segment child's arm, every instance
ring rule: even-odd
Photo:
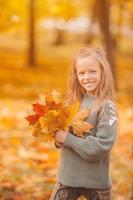
[[[98,122],[96,136],[97,137],[90,135],[85,138],[86,139],[78,137],[74,135],[73,135],[69,132],[64,142],[63,146],[67,147],[72,149],[77,153],[83,158],[86,160],[90,161],[94,161],[98,160],[102,157],[107,155],[110,151],[115,141],[117,132],[117,125],[116,120],[117,122],[116,112],[114,108],[113,104],[108,101],[109,102],[104,103],[103,107],[105,113],[101,112],[100,113],[98,117]]]

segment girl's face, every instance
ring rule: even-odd
[[[95,92],[99,86],[101,79],[101,68],[99,62],[92,56],[88,56],[90,57],[82,58],[81,58],[77,60],[76,69],[77,75],[79,82],[82,87],[83,88],[84,88],[88,96],[89,95],[95,95]]]

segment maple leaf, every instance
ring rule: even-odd
[[[52,110],[48,112],[44,117],[40,117],[39,121],[41,125],[41,127],[44,131],[48,130],[54,133],[57,129],[61,129],[64,128],[65,124],[66,125],[65,121],[66,121],[65,115],[63,114],[62,110],[56,111],[58,110]]]
[[[79,104],[80,106],[79,101],[76,101],[74,105],[64,106],[64,111],[66,118],[68,118],[67,122],[68,120],[68,125],[71,123],[77,113],[78,113],[79,109]]]
[[[93,127],[93,125],[87,122],[77,121],[78,122],[74,122],[70,125],[73,127],[73,133],[78,136],[83,136],[84,133],[90,132],[90,129],[94,128]]]
[[[93,125],[88,122],[84,121],[89,115],[90,111],[90,109],[86,109],[79,111],[74,117],[71,123],[70,122],[70,126],[72,126],[73,130],[73,134],[78,135],[76,136],[80,136],[82,137],[84,133],[90,132],[90,129],[94,128],[93,127]]]
[[[39,103],[32,104],[33,106],[33,111],[40,116],[45,115],[43,114],[47,113],[48,109],[48,106],[47,105],[43,105]]]
[[[53,96],[46,93],[45,96],[45,100],[47,105],[48,104],[52,102],[54,102],[54,100]]]
[[[39,122],[38,121],[33,125],[34,129],[32,135],[36,137],[38,137],[40,133],[41,129],[41,126]]]
[[[30,115],[24,118],[29,122],[30,125],[34,125],[38,120],[39,119],[39,115],[37,114],[33,115]]]
[[[79,110],[75,116],[74,116],[72,121],[74,121],[81,120],[79,121],[84,120],[89,116],[90,110],[91,109],[86,108],[88,109],[84,109],[80,111]]]
[[[89,130],[94,126],[89,123],[84,121],[88,116],[90,111],[91,110],[87,109],[80,111],[79,108],[80,103],[77,101],[72,105],[67,105],[61,98],[60,93],[54,91],[50,94],[52,95],[46,94],[42,96],[40,96],[39,102],[32,104],[33,105],[33,109],[34,115],[30,115],[26,118],[30,123],[30,125],[33,125],[33,136],[38,137],[44,139],[44,141],[48,141],[46,140],[52,141],[54,135],[57,130],[68,130],[68,127],[71,126],[74,134],[82,137],[84,133],[91,131]],[[44,102],[44,104],[42,103],[40,102]]]

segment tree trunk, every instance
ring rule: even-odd
[[[110,8],[110,4],[109,0],[96,0],[95,3],[96,9],[95,9],[97,17],[98,23],[99,21],[99,26],[102,33],[104,45],[105,45],[105,49],[107,57],[111,65],[113,74],[114,75],[115,85],[115,86],[117,90],[116,77],[115,60],[115,41],[112,36],[110,30],[110,18],[109,14]]]
[[[30,66],[34,66],[35,64],[35,21],[34,10],[34,6],[35,0],[30,0],[30,4],[29,15],[30,20],[29,21],[29,64]]]
[[[87,34],[85,40],[85,44],[91,44],[93,40],[94,37],[92,27],[93,29],[93,23],[94,23],[96,19],[95,10],[95,4],[92,4],[91,10],[92,10],[90,17],[90,23],[87,29],[88,29],[87,32]]]
[[[119,29],[116,35],[116,39],[120,42],[122,39],[122,25],[124,17],[124,13],[125,9],[124,11],[125,7],[125,3],[127,3],[120,0],[119,1],[119,8],[118,13],[119,11],[119,16],[118,27]]]
[[[53,45],[56,45],[54,46],[58,45],[57,46],[60,45],[64,44],[64,38],[65,30],[63,29],[55,28],[54,33],[54,38]]]

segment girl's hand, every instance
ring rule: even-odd
[[[64,143],[65,140],[67,136],[68,132],[67,132],[63,130],[60,130],[55,132],[55,136],[54,137],[56,141],[60,143]]]

